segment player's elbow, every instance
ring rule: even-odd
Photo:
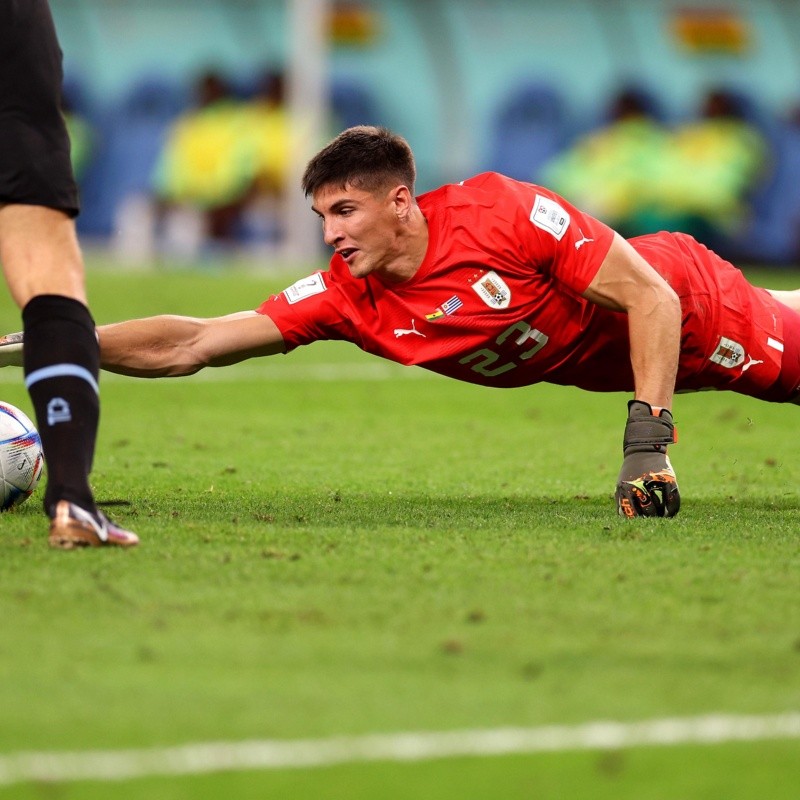
[[[106,371],[136,377],[154,378],[161,377],[179,377],[191,375],[206,366],[200,350],[188,343],[174,344],[162,340],[151,342],[141,343],[137,346],[119,347],[107,337],[101,337],[100,343],[101,367]]]
[[[665,314],[671,318],[680,322],[682,314],[680,299],[672,287],[665,283],[660,295],[659,304],[662,308]]]
[[[629,315],[637,312],[646,318],[653,321],[659,320],[680,324],[681,316],[681,309],[680,298],[671,286],[664,281],[650,285],[647,291],[638,294],[637,299],[627,310]]]
[[[168,353],[163,353],[161,360],[162,375],[166,377],[182,377],[192,375],[209,366],[214,366],[214,356],[204,345],[203,337],[198,338],[170,348]]]
[[[195,358],[188,358],[184,359],[176,359],[166,364],[160,372],[159,377],[185,377],[195,374],[208,365],[208,364]]]
[[[140,353],[138,358],[132,360],[117,358],[101,359],[101,368],[105,371],[133,377],[148,378],[175,377],[182,377],[192,375],[202,369],[204,365],[194,360],[175,357],[166,358],[152,355],[145,360]]]

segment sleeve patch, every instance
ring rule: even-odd
[[[299,280],[283,291],[284,296],[289,304],[293,304],[312,296],[324,292],[327,288],[322,273],[316,273]]]
[[[530,221],[536,226],[548,232],[560,241],[570,224],[570,214],[553,199],[537,194],[534,203],[530,216]]]

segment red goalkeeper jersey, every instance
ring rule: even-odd
[[[626,315],[600,307],[581,297],[605,258],[614,235],[611,229],[545,188],[487,172],[456,185],[447,185],[417,198],[430,230],[425,259],[412,279],[389,286],[373,275],[353,279],[344,260],[334,254],[328,270],[310,275],[265,301],[257,310],[273,319],[283,335],[287,351],[320,339],[349,340],[366,351],[405,365],[415,365],[461,380],[493,387],[517,387],[544,381],[598,391],[631,391],[633,386]],[[661,233],[632,239],[631,244],[668,281],[680,298],[683,312],[681,351],[676,389],[726,388],[757,395],[777,379],[782,349],[781,315],[768,292],[752,287],[735,268],[686,235]]]

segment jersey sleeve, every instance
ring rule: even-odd
[[[287,352],[314,341],[340,339],[353,340],[353,325],[343,310],[347,305],[342,298],[335,281],[329,272],[316,272],[297,281],[278,294],[270,296],[255,311],[271,318],[282,334]]]
[[[512,221],[514,239],[522,249],[525,260],[538,270],[551,276],[577,294],[582,294],[592,281],[611,247],[614,231],[599,220],[583,212],[549,189],[534,184],[517,181],[490,173],[480,178],[500,181],[497,187],[491,187],[506,208],[506,213]]]

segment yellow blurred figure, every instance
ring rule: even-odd
[[[248,140],[249,114],[243,103],[224,96],[214,98],[199,108],[181,115],[176,121],[168,137],[156,171],[155,186],[159,197],[169,203],[190,203],[206,208],[227,204],[239,200],[248,189],[254,173],[255,155]]]
[[[284,102],[284,84],[282,75],[277,72],[267,72],[262,79],[255,99],[248,105],[246,124],[250,141],[247,145],[253,148],[255,192],[259,194],[274,195],[282,195],[285,191],[290,155],[291,142],[289,133],[290,125],[288,114]]]
[[[204,74],[199,84],[197,108],[183,114],[175,122],[168,136],[154,176],[154,188],[165,219],[172,219],[176,227],[170,228],[179,238],[188,232],[196,250],[206,237],[221,242],[238,242],[244,228],[272,238],[277,237],[289,159],[289,121],[283,102],[283,80],[280,73],[268,72],[261,80],[253,98],[247,102],[234,98],[225,81],[215,73]]]
[[[664,208],[677,212],[702,217],[710,224],[721,229],[731,229],[741,222],[747,212],[746,196],[758,180],[767,160],[768,148],[760,132],[745,121],[737,118],[710,117],[686,125],[675,131],[667,158],[671,168],[665,170],[660,196]]]

